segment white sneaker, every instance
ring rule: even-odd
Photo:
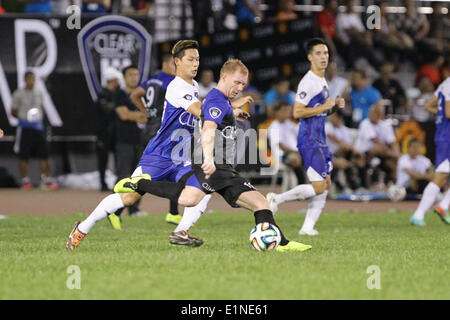
[[[319,235],[319,232],[317,230],[313,229],[309,230],[305,230],[302,229],[299,231],[299,235],[304,235],[315,236]]]
[[[276,193],[271,192],[266,195],[266,199],[268,202],[270,209],[274,215],[277,212],[278,208],[278,206],[275,200]]]

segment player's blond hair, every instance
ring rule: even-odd
[[[222,77],[224,73],[231,74],[232,74],[239,70],[242,74],[249,74],[249,70],[248,69],[242,61],[238,59],[229,59],[229,60],[225,62],[220,71],[220,77]]]
[[[199,45],[197,41],[195,40],[179,40],[173,47],[171,53],[173,57],[174,58],[178,58],[182,59],[184,55],[184,51],[188,49],[199,49]]]

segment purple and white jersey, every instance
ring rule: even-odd
[[[295,101],[306,105],[307,108],[313,108],[324,103],[329,96],[328,85],[325,79],[315,74],[309,70],[299,83]],[[298,149],[315,148],[320,148],[327,147],[326,141],[325,126],[327,112],[322,112],[324,113],[308,118],[301,119],[297,143]]]
[[[189,162],[191,158],[190,153],[190,145],[193,132],[198,119],[195,115],[191,114],[186,110],[194,103],[199,102],[198,85],[194,79],[192,85],[188,83],[180,77],[175,77],[167,87],[162,118],[161,126],[154,138],[152,138],[143,153],[140,163],[146,165],[145,161],[146,157],[153,156],[158,156],[178,162]]]
[[[450,77],[449,77],[439,85],[438,89],[434,93],[438,100],[438,108],[436,116],[436,121],[435,142],[437,143],[444,142],[449,143],[450,139],[450,119],[446,117],[445,112],[445,106],[448,101],[450,101]]]

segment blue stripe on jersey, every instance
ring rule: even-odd
[[[310,148],[327,147],[326,140],[325,128],[326,116],[326,112],[321,114],[313,117],[301,119],[300,123],[300,127],[298,135],[297,146],[298,149]],[[323,90],[311,99],[307,106],[309,108],[314,108],[317,104],[321,104],[325,103],[327,96],[326,92],[327,91]]]
[[[450,119],[447,118],[445,114],[445,106],[446,102],[445,97],[442,92],[438,92],[438,108],[436,116],[436,125],[435,138],[435,142],[446,142],[450,141]]]
[[[181,108],[177,108],[172,105],[166,100],[160,129],[155,137],[150,140],[145,150],[144,150],[142,158],[144,158],[148,155],[159,155],[177,162],[180,161],[184,162],[190,160],[190,144],[192,135],[197,121],[197,117]]]

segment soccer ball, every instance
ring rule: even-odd
[[[263,251],[274,250],[279,244],[281,240],[281,234],[278,228],[274,225],[267,222],[263,222],[265,223],[260,223],[253,228],[250,233],[250,241],[253,248],[258,251]]]
[[[388,188],[387,193],[387,194],[390,200],[395,202],[397,201],[401,201],[405,198],[406,194],[406,190],[404,187],[400,187],[395,185],[392,185]]]

